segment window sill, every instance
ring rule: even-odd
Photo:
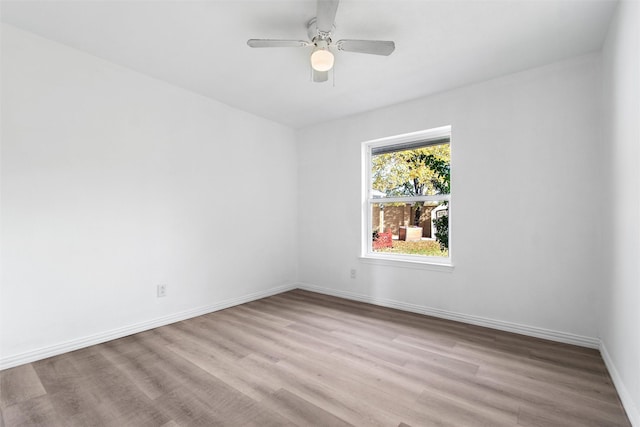
[[[449,262],[445,261],[423,260],[410,257],[398,257],[382,256],[371,254],[359,256],[360,262],[368,264],[393,267],[406,268],[425,270],[444,272],[450,273],[454,270],[454,266]]]

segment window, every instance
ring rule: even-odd
[[[439,264],[450,264],[449,234],[451,210],[450,176],[451,172],[450,151],[451,128],[447,126],[439,128],[367,142],[363,144],[364,185],[363,240],[363,257],[369,258]]]

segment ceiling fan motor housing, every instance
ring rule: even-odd
[[[331,31],[325,32],[318,30],[316,23],[317,20],[314,16],[307,24],[307,34],[309,39],[315,43],[317,39],[318,40],[328,40],[329,45],[331,41],[330,37],[332,33],[335,29],[335,23],[332,27]]]

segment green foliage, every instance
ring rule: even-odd
[[[417,149],[381,154],[372,157],[372,167],[373,189],[383,192],[389,197],[398,196],[412,196],[442,194],[448,194],[450,185],[449,177],[450,151],[448,143]]]
[[[448,250],[449,244],[449,237],[448,215],[444,215],[440,217],[433,220],[434,225],[436,229],[435,236],[436,240],[439,244],[442,250]]]
[[[450,194],[450,160],[446,160],[439,158],[432,154],[427,154],[420,157],[420,160],[424,163],[426,167],[433,171],[433,175],[431,178],[431,184],[437,193],[442,194]]]
[[[425,163],[429,168],[433,170],[437,178],[433,182],[434,188],[442,194],[450,194],[450,162],[439,159],[432,155],[427,155],[424,160]],[[449,239],[448,235],[449,227],[447,214],[433,220],[434,226],[436,228],[435,237],[442,250],[448,250],[449,244]],[[448,202],[443,202],[444,206],[448,204]]]

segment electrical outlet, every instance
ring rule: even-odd
[[[350,272],[350,278],[352,279],[356,279],[357,273],[356,269],[351,269]]]
[[[161,284],[157,285],[157,297],[165,297],[166,295],[167,289],[167,285],[165,284]]]

